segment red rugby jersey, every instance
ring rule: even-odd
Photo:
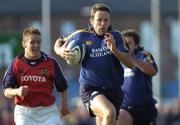
[[[33,62],[36,64],[30,63],[32,64],[28,63],[29,61],[22,56],[24,55],[19,56],[13,60],[12,64],[11,64],[7,70],[7,71],[3,80],[3,88],[10,88],[8,87],[14,88],[25,85],[28,86],[28,93],[26,97],[15,96],[14,101],[15,99],[15,104],[27,106],[31,107],[44,106],[48,106],[53,104],[56,98],[52,95],[53,83],[55,84],[57,91],[61,92],[67,89],[68,86],[60,67],[55,59],[55,58],[45,55],[47,54],[42,53],[42,58],[37,61]]]

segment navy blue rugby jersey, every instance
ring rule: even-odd
[[[80,84],[87,84],[92,86],[108,88],[109,89],[120,89],[120,88],[123,83],[123,81],[124,71],[120,62],[105,45],[104,38],[103,36],[97,36],[92,30],[84,29],[83,30],[79,30],[75,32],[64,38],[65,41],[70,41],[74,39],[78,39],[83,43],[86,45],[86,52],[85,57],[82,62],[81,65],[80,77],[79,80]],[[111,35],[112,34],[116,41],[116,45],[119,50],[123,52],[127,52],[127,51],[124,47],[122,38],[120,32],[116,31],[110,31]]]
[[[151,105],[156,103],[156,101],[153,97],[152,86],[152,76],[150,76],[141,71],[139,68],[135,67],[132,69],[130,69],[123,65],[124,69],[124,83],[122,87],[122,89],[124,93],[123,105],[126,106],[138,107],[142,106]],[[145,62],[146,61],[148,61],[153,64],[153,65],[157,70],[157,67],[153,57],[149,52],[143,51],[139,51],[135,56],[136,58]]]

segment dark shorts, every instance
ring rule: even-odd
[[[80,96],[82,100],[83,104],[84,102],[85,107],[88,111],[90,115],[90,116],[95,117],[94,113],[91,111],[90,106],[91,105],[90,102],[93,98],[100,94],[104,95],[115,107],[116,109],[116,115],[118,118],[120,108],[121,106],[123,96],[121,90],[118,91],[108,90],[104,88],[97,87],[86,85],[80,85]]]
[[[156,125],[157,111],[156,107],[153,105],[147,105],[149,106],[137,107],[127,107],[123,106],[122,109],[124,109],[129,112],[133,119],[133,125]]]

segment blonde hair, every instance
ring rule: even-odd
[[[90,17],[93,18],[96,12],[99,11],[105,11],[109,13],[110,15],[110,9],[107,5],[100,3],[96,3],[98,4],[93,5],[91,9]]]
[[[40,31],[36,28],[30,27],[25,29],[24,28],[23,35],[23,42],[25,38],[25,37],[32,34],[41,35]]]

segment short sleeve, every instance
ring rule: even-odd
[[[2,86],[3,90],[7,88],[15,88],[17,84],[16,81],[17,83],[16,78],[16,76],[13,70],[13,68],[14,62],[12,62],[7,69],[4,75],[2,82]]]
[[[56,60],[54,60],[55,64],[55,76],[54,81],[56,88],[58,92],[62,92],[68,88],[67,80],[65,78],[63,74],[60,66]]]

